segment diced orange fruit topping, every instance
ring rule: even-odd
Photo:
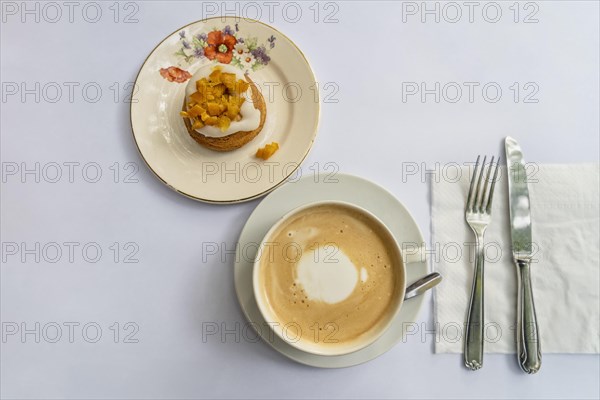
[[[190,119],[193,129],[198,129],[205,125],[219,127],[221,131],[225,131],[229,128],[232,121],[238,121],[242,119],[242,115],[240,113],[241,107],[245,100],[243,94],[249,89],[249,83],[241,79],[236,80],[236,75],[232,73],[225,73],[217,66],[213,70],[209,76],[196,81],[196,91],[189,96],[189,100],[186,104],[186,110],[180,112],[181,117]]]
[[[269,159],[279,148],[279,146],[277,142],[273,142],[270,144],[268,144],[262,148],[259,148],[256,153],[256,157],[265,160]]]

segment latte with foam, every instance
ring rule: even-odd
[[[401,257],[395,241],[387,229],[377,219],[358,208],[342,203],[324,203],[299,210],[277,226],[264,241],[256,262],[258,285],[257,299],[268,322],[276,323],[283,338],[292,343],[300,343],[301,347],[317,353],[324,349],[342,354],[362,347],[366,341],[372,341],[386,328],[401,303],[404,290],[404,275]]]

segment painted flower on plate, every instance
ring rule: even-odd
[[[241,43],[237,43],[234,47],[234,55],[241,58],[243,55],[243,54],[248,52],[248,51],[245,45]]]
[[[251,69],[255,63],[256,61],[254,57],[251,53],[244,53],[240,58],[240,62],[244,70],[245,69]]]
[[[215,60],[215,59],[221,63],[228,64],[231,62],[233,55],[233,49],[237,42],[236,38],[232,35],[222,33],[222,31],[215,30],[209,33],[207,39],[207,47],[204,48],[204,55],[211,60]]]
[[[269,53],[275,46],[276,37],[272,35],[260,44],[258,37],[241,35],[239,23],[232,26],[228,25],[223,28],[213,27],[210,32],[199,32],[194,34],[184,31],[178,32],[179,49],[175,52],[176,56],[183,58],[185,63],[190,64],[198,60],[206,59],[233,66],[246,71],[250,70],[254,71],[267,66],[271,59]]]

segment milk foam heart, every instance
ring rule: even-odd
[[[302,286],[306,294],[310,300],[322,301],[331,304],[337,303],[346,299],[355,289],[359,280],[359,270],[342,250],[332,245],[330,246],[321,246],[303,255],[297,265],[296,270],[297,275],[296,279],[296,283]],[[366,270],[363,268],[361,272],[361,281],[365,282]]]

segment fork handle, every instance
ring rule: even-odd
[[[535,373],[541,368],[541,350],[537,320],[533,297],[530,269],[530,262],[527,260],[516,260],[518,271],[518,293],[517,326],[517,353],[520,366],[524,372],[531,374]]]
[[[483,236],[477,239],[475,255],[475,268],[471,296],[467,316],[464,347],[465,366],[471,370],[477,370],[482,367],[483,359],[483,339],[484,317],[484,300],[483,296],[484,290],[484,267]]]

